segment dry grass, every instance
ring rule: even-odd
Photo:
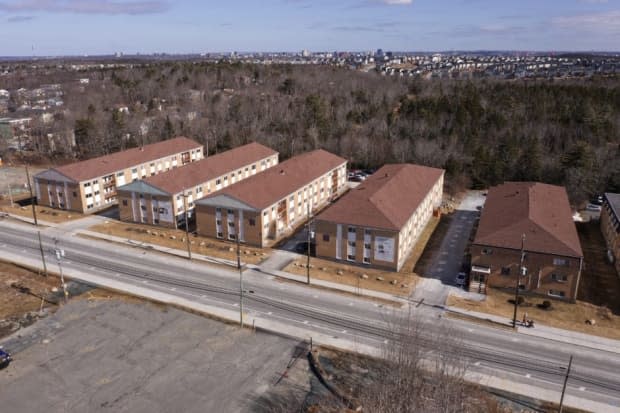
[[[345,264],[318,258],[311,258],[311,278],[343,284],[359,288],[373,290],[398,295],[409,296],[419,279],[417,274],[412,271],[423,252],[428,241],[440,221],[438,218],[432,218],[425,228],[419,239],[403,266],[400,272],[383,271],[366,267]],[[306,258],[300,258],[287,266],[284,271],[300,275],[306,275]]]
[[[552,310],[548,311],[539,308],[536,306],[548,298],[541,297],[525,297],[525,302],[532,305],[528,307],[519,306],[517,319],[521,320],[524,312],[528,312],[528,317],[538,323],[553,327],[606,337],[620,340],[620,316],[613,315],[606,307],[600,307],[580,301],[573,304],[554,300],[550,300],[552,304]],[[507,301],[513,298],[513,294],[495,289],[489,289],[486,300],[481,302],[468,300],[458,296],[450,295],[447,301],[447,305],[469,310],[501,316],[512,321],[514,305]],[[586,320],[596,320],[595,326],[586,324]]]
[[[72,211],[57,210],[41,206],[35,206],[38,220],[54,223],[61,223],[83,218],[86,215]],[[33,218],[32,207],[30,206],[21,207],[16,204],[12,207],[10,206],[9,201],[0,203],[0,211],[32,219]]]
[[[110,221],[106,221],[105,223],[92,226],[89,230],[130,240],[158,245],[164,247],[181,250],[186,250],[185,231],[151,226]],[[232,242],[226,242],[204,237],[190,235],[191,249],[193,253],[204,255],[212,257],[231,260],[236,260],[236,245]],[[261,249],[241,245],[241,261],[247,263],[256,264],[267,258],[269,254]]]

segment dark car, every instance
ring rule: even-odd
[[[0,350],[0,369],[7,367],[12,360],[12,359],[9,353],[1,349]]]
[[[295,251],[298,253],[303,254],[307,254],[308,252],[308,242],[299,242],[295,247]],[[310,255],[315,255],[316,253],[316,244],[314,243],[310,243]]]

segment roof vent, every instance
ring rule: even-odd
[[[145,150],[144,149],[142,146],[138,149],[141,151]]]
[[[386,172],[385,175],[386,178],[389,177],[389,173]]]
[[[280,170],[280,175],[284,175],[285,173],[283,169]]]

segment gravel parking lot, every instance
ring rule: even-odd
[[[282,383],[282,374],[296,354],[297,342],[272,335],[256,333],[178,310],[145,303],[119,300],[88,301],[84,299],[71,302],[56,313],[0,343],[6,349],[13,352],[14,362],[0,373],[0,410],[6,412],[233,412],[257,411],[256,400]],[[296,383],[303,401],[304,386]]]

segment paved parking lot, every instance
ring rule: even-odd
[[[425,278],[416,286],[412,298],[418,300],[424,299],[426,303],[432,304],[443,305],[450,292],[465,293],[463,289],[455,286],[455,277],[461,269],[465,252],[473,226],[480,214],[479,209],[483,206],[486,199],[482,191],[469,191],[454,212],[448,229],[438,251],[434,254],[428,272],[420,275]]]
[[[294,355],[297,342],[276,336],[252,332],[177,310],[139,302],[117,300],[89,302],[85,300],[75,300],[49,317],[22,331],[22,337],[14,336],[0,344],[14,353],[14,362],[0,373],[0,411],[9,412],[235,412],[256,411],[256,400],[266,392],[271,392]]]

